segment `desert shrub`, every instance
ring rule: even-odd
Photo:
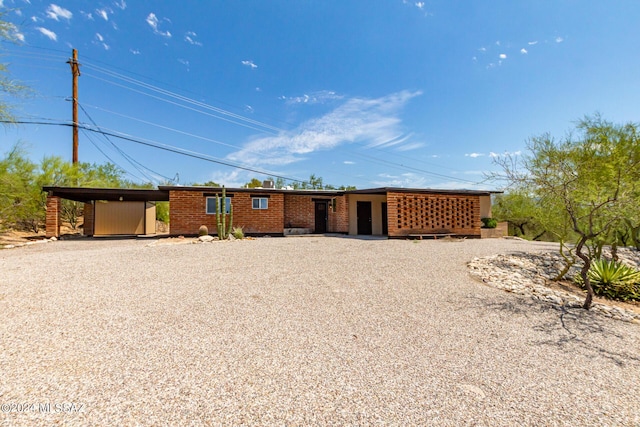
[[[614,260],[598,259],[593,261],[588,272],[589,279],[596,295],[602,296],[612,299],[625,301],[632,300],[640,301],[640,271]],[[585,287],[580,275],[576,275],[575,280],[581,287]]]
[[[199,229],[198,234],[200,236],[204,236],[209,234],[207,226],[203,225],[201,225]]]
[[[243,239],[244,237],[243,228],[241,227],[233,227],[232,234],[234,238],[239,239]]]
[[[481,220],[483,224],[483,228],[496,228],[497,226],[497,220],[493,218],[481,218]]]
[[[169,202],[163,201],[161,202],[157,202],[156,205],[156,220],[160,221],[166,224],[170,223],[169,222]]]

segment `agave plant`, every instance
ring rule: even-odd
[[[615,299],[628,300],[640,300],[640,271],[629,266],[616,261],[603,259],[599,259],[593,261],[588,272],[589,279],[596,294]],[[580,286],[584,286],[582,278],[579,274],[575,276],[575,280]]]

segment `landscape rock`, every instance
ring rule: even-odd
[[[474,258],[468,265],[471,274],[490,286],[521,295],[527,295],[533,299],[561,306],[579,306],[582,302],[581,298],[569,292],[553,289],[546,285],[558,276],[564,267],[564,263],[560,254],[555,252],[548,253],[536,253],[497,255],[481,258]],[[591,311],[607,317],[630,322],[640,322],[640,313],[599,302],[594,302]],[[620,248],[617,253],[620,261],[633,267],[640,269],[640,251],[624,248]],[[580,270],[582,263],[575,263],[563,279],[571,280]],[[610,252],[606,249],[602,255],[610,258]]]

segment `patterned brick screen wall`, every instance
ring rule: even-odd
[[[388,193],[389,236],[405,236],[411,234],[450,233],[468,236],[480,236],[480,203],[479,196],[463,195],[419,194],[397,193]]]

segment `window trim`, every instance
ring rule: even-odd
[[[268,210],[268,206],[269,198],[267,197],[263,197],[259,196],[261,197],[253,197],[251,198],[252,202],[252,209],[255,210]],[[258,201],[258,207],[255,206],[255,201]],[[264,207],[262,207],[262,203],[264,200]]]
[[[205,211],[207,215],[216,215],[216,211],[217,197],[208,196],[206,197],[205,206]],[[230,210],[232,202],[232,200],[228,195],[225,199],[225,213],[226,215],[230,214]],[[214,212],[209,212],[209,199],[213,199],[215,201],[213,204],[214,208]]]

